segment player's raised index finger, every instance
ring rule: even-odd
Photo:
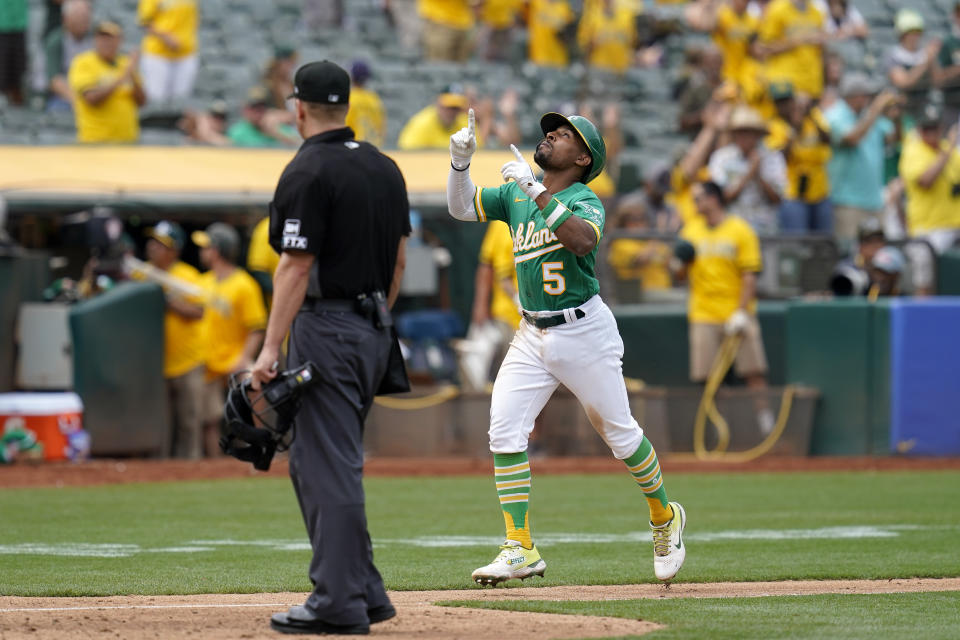
[[[513,143],[509,146],[511,150],[518,161],[525,162],[525,160],[522,155]]]
[[[468,128],[471,136],[475,136],[475,113],[472,107],[468,111]]]

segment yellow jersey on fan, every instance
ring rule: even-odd
[[[485,0],[482,5],[480,15],[483,23],[495,29],[506,29],[511,27],[515,24],[518,15],[522,9],[524,4],[524,0]]]
[[[730,5],[723,5],[717,10],[716,25],[711,37],[723,55],[723,65],[721,73],[723,80],[738,87],[743,100],[754,105],[766,90],[761,77],[761,64],[750,54],[750,44],[756,38],[759,25],[759,19],[748,11],[738,14]]]
[[[796,91],[805,93],[816,98],[821,95],[823,88],[823,59],[821,45],[803,44],[782,53],[770,56],[765,63],[765,77],[770,82],[790,81]],[[805,9],[799,10],[791,0],[772,0],[766,8],[759,26],[759,42],[763,44],[773,44],[787,39],[810,35],[822,32],[824,28],[824,16],[814,5],[812,1],[807,0]]]
[[[787,183],[784,196],[791,200],[799,200],[809,203],[816,203],[828,198],[830,191],[827,164],[832,154],[831,145],[821,140],[818,128],[829,132],[829,125],[819,108],[813,108],[801,124],[801,130],[796,136],[786,157]],[[784,150],[792,128],[782,119],[778,117],[770,121],[770,133],[765,140],[766,147],[775,150]]]
[[[479,260],[481,264],[489,265],[492,269],[490,316],[510,326],[516,328],[519,324],[521,317],[513,297],[507,294],[502,285],[503,280],[511,279],[514,291],[518,290],[517,276],[514,259],[513,244],[509,229],[506,224],[499,221],[490,221],[481,246]]]
[[[466,112],[462,112],[458,115],[449,128],[445,127],[439,117],[436,105],[431,104],[412,116],[400,132],[397,145],[399,149],[409,150],[422,149],[447,149],[450,143],[450,136],[454,133],[467,126],[468,117]],[[478,147],[482,145],[479,136],[477,140]]]
[[[148,34],[143,37],[143,53],[173,59],[189,56],[197,51],[197,32],[199,20],[198,4],[196,0],[140,0],[138,8],[138,19],[141,25],[150,26],[159,31],[173,36],[180,46],[175,50],[170,49],[163,40],[156,36]]]
[[[165,342],[164,351],[165,355],[164,374],[165,378],[173,378],[184,374],[203,364],[205,360],[202,318],[198,319],[187,318],[169,309],[165,312],[164,326]],[[174,277],[195,285],[199,284],[201,273],[191,265],[178,261],[171,266],[167,273]],[[189,300],[198,305],[200,300]]]
[[[77,55],[71,64],[67,79],[75,97],[75,114],[78,142],[98,142],[117,143],[136,142],[139,136],[138,106],[134,98],[132,82],[126,81],[98,105],[92,105],[82,98],[83,92],[111,84],[122,74],[129,64],[129,56],[119,55],[112,64],[104,60],[95,51],[91,50]]]
[[[960,198],[955,195],[956,185],[960,184],[960,150],[949,148],[949,143],[945,140],[941,140],[938,148],[934,148],[925,143],[915,131],[907,135],[899,161],[899,173],[904,182],[906,194],[906,216],[908,229],[911,235],[928,233],[938,229],[960,229]],[[937,159],[941,152],[949,153],[945,167],[929,188],[925,189],[919,186],[917,180]]]
[[[474,24],[474,14],[469,0],[418,0],[417,6],[419,14],[424,19],[456,29],[470,29]]]
[[[199,283],[214,296],[224,302],[228,308],[227,312],[217,306],[207,306],[204,311],[203,332],[206,349],[206,364],[209,376],[221,376],[231,373],[240,363],[247,338],[252,331],[262,330],[266,327],[267,316],[260,288],[254,279],[244,270],[238,268],[222,280],[218,280],[214,271],[207,271],[200,276]]]
[[[386,116],[385,109],[379,96],[373,91],[359,87],[352,87],[349,102],[349,109],[346,119],[346,124],[354,131],[356,139],[366,141],[378,147],[382,147],[386,133]]]
[[[203,364],[206,359],[203,348],[204,340],[202,318],[194,319],[185,317],[168,308],[164,316],[164,377],[169,379],[182,375]],[[178,260],[165,272],[170,276],[189,284],[200,285],[201,274],[195,267]],[[131,274],[131,279],[139,281],[147,281],[147,276],[138,270]],[[188,302],[195,304],[202,304],[201,300],[188,297]]]
[[[758,237],[749,224],[738,216],[728,214],[721,223],[711,228],[702,216],[685,224],[679,235],[695,246],[696,255],[688,270],[689,289],[688,318],[690,322],[713,323],[723,323],[738,308],[742,287],[742,275],[747,272],[758,272],[763,269]],[[751,313],[755,310],[756,300],[752,300],[748,308]]]
[[[252,232],[247,257],[247,268],[253,271],[261,271],[269,274],[272,279],[280,259],[279,254],[269,245],[269,215],[259,221]]]
[[[615,2],[610,13],[606,11],[602,2],[596,2],[586,5],[578,29],[578,43],[581,49],[588,53],[588,62],[591,67],[620,74],[624,73],[632,64],[637,37],[636,24],[637,11],[627,3]]]
[[[672,255],[670,247],[664,243],[654,240],[647,240],[635,238],[619,238],[611,242],[607,256],[607,261],[614,270],[619,280],[639,280],[644,291],[661,291],[671,288],[672,280],[667,266]],[[645,252],[650,252],[653,259],[642,265],[635,264],[635,256]]]
[[[531,62],[539,65],[555,67],[566,67],[569,62],[569,54],[566,43],[562,39],[563,31],[574,21],[576,17],[569,3],[565,0],[531,0],[529,11],[529,21],[528,25],[529,37],[528,54]]]

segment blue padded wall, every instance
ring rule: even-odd
[[[892,303],[890,309],[891,341],[891,430],[890,444],[892,452],[932,455],[960,455],[960,297],[939,297],[925,300],[905,300]]]

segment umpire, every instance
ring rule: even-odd
[[[363,459],[363,425],[376,393],[385,391],[383,382],[403,373],[393,330],[389,310],[397,296],[405,261],[405,241],[411,230],[405,182],[396,164],[370,144],[354,140],[354,132],[345,125],[350,89],[349,75],[334,63],[323,61],[303,65],[295,74],[296,124],[304,142],[280,178],[270,209],[270,244],[281,256],[274,277],[274,295],[264,345],[251,373],[254,390],[275,376],[282,340],[290,330],[289,363],[292,368],[311,359],[319,368],[321,380],[305,393],[296,422],[289,463],[290,474],[313,549],[308,575],[315,588],[303,605],[272,615],[271,628],[284,633],[368,634],[369,625],[395,616],[374,561],[367,528],[362,481]]]

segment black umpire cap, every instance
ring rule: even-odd
[[[296,98],[306,102],[322,104],[340,104],[345,105],[349,103],[350,85],[350,78],[348,73],[338,65],[332,62],[325,60],[305,64],[298,69],[294,78],[294,92],[287,98]]]

